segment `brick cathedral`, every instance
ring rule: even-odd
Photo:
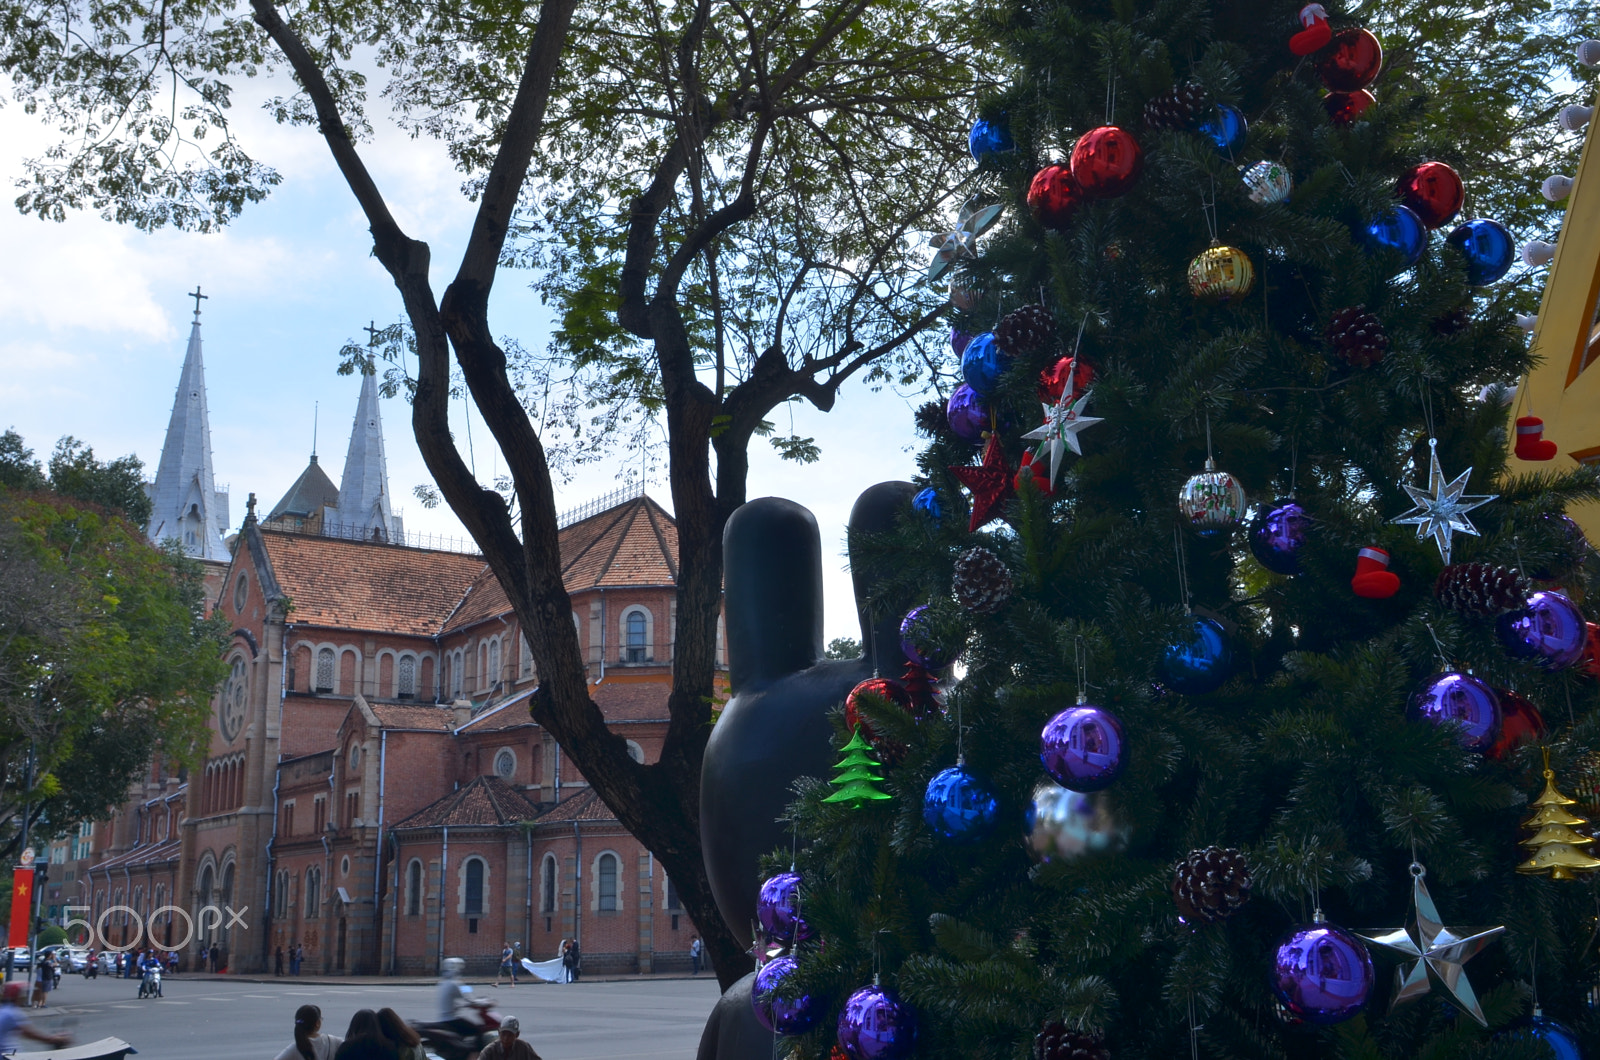
[[[176,538],[207,567],[209,597],[233,627],[227,680],[214,701],[209,752],[202,769],[169,774],[158,764],[111,820],[80,826],[77,836],[54,844],[46,905],[57,921],[83,908],[113,945],[132,945],[144,929],[196,967],[202,947],[219,946],[222,964],[234,972],[270,972],[278,947],[303,946],[307,974],[432,974],[445,957],[465,957],[472,972],[491,971],[507,941],[536,961],[553,958],[562,939],[580,939],[586,973],[649,972],[687,966],[692,928],[662,867],[615,819],[526,706],[539,678],[511,607],[480,555],[412,545],[390,504],[376,378],[364,375],[341,482],[336,486],[314,456],[285,496],[262,517],[252,495],[240,531],[229,535],[227,495],[214,484],[197,311],[155,480],[150,537]],[[638,759],[652,761],[666,732],[675,623],[676,529],[673,518],[640,490],[616,493],[563,518],[562,564],[595,701]],[[208,906],[242,911],[237,922],[203,913]]]

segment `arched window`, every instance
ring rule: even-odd
[[[416,660],[414,656],[406,655],[399,659],[397,671],[397,698],[406,699],[414,698],[416,694]]]
[[[501,680],[501,647],[499,637],[489,641],[488,652],[488,667],[484,682],[485,687],[493,687]]]
[[[406,914],[412,916],[421,915],[423,899],[423,867],[421,861],[414,858],[407,866]]]
[[[556,910],[557,890],[557,862],[555,856],[547,853],[542,863],[541,912],[548,914],[552,913]]]
[[[519,670],[519,677],[524,679],[531,678],[534,674],[534,665],[530,643],[525,635],[519,634],[518,639],[520,647]]]
[[[313,691],[320,693],[333,693],[335,686],[335,654],[332,648],[323,648],[318,652],[315,678]]]
[[[463,914],[469,917],[482,917],[484,905],[484,861],[474,857],[467,860],[464,864]]]
[[[490,672],[488,656],[488,642],[484,641],[479,644],[477,659],[477,685],[480,690],[490,687]]]
[[[597,861],[597,908],[601,911],[618,911],[618,866],[617,859],[613,854],[603,853]]]
[[[214,876],[212,866],[208,864],[201,871],[197,891],[197,900],[200,910],[213,903]],[[214,926],[208,917],[199,917],[198,922],[198,941],[203,945],[208,942]]]
[[[305,915],[308,919],[318,917],[320,908],[320,870],[316,867],[307,868],[305,879]]]
[[[242,572],[237,579],[233,596],[234,613],[242,613],[247,601],[248,589],[247,576]]]
[[[669,876],[666,880],[664,908],[669,911],[677,911],[682,909],[681,902],[672,879]]]
[[[283,917],[289,914],[289,899],[288,895],[289,887],[289,875],[287,870],[279,870],[275,875],[272,908],[276,916]]]
[[[449,668],[450,672],[449,679],[450,693],[452,697],[460,697],[463,685],[463,652],[457,651],[451,658]]]
[[[625,650],[625,660],[631,663],[640,663],[646,661],[647,645],[647,616],[642,610],[635,610],[626,615]]]
[[[627,752],[632,759],[641,764],[645,762],[643,748],[636,742],[632,740],[626,740],[626,746]]]

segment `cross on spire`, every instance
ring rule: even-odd
[[[188,297],[195,298],[194,321],[198,323],[200,316],[200,300],[209,300],[209,296],[202,295],[200,285],[197,284],[196,291],[188,293]]]
[[[378,336],[381,330],[375,328],[375,321],[369,321],[369,325],[365,329],[369,335],[369,340],[368,344],[369,348],[375,347],[378,343]]]

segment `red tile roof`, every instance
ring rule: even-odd
[[[575,821],[615,821],[615,815],[591,789],[586,789],[578,794],[563,800],[540,816],[538,824],[551,824]]]
[[[397,729],[420,729],[445,732],[456,728],[454,710],[445,706],[411,705],[369,703],[369,708],[384,728]]]
[[[260,535],[278,583],[293,605],[289,620],[299,624],[426,636],[435,635],[484,566],[481,557],[261,529]]]
[[[496,776],[479,776],[470,783],[398,822],[394,829],[417,829],[443,827],[504,826],[532,819],[540,815],[538,806],[521,793]]]
[[[260,528],[260,537],[279,586],[294,604],[289,620],[308,625],[434,637],[509,613],[509,600],[488,566],[478,556]],[[649,497],[641,495],[560,530],[563,573],[568,590],[675,584],[677,569],[677,529],[672,517]]]

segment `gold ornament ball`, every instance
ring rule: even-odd
[[[1191,262],[1188,271],[1188,281],[1191,292],[1196,298],[1223,302],[1246,296],[1253,287],[1254,269],[1249,257],[1239,248],[1217,244],[1206,249]]]

